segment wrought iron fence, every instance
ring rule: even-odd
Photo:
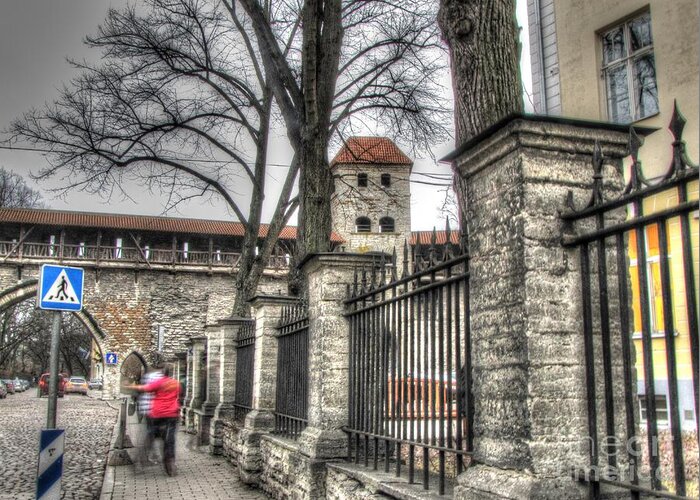
[[[397,476],[406,474],[410,483],[416,482],[415,473],[420,470],[423,489],[436,488],[441,495],[445,493],[453,479],[465,469],[472,444],[471,418],[472,414],[468,278],[468,255],[459,249],[456,256],[448,242],[444,248],[437,248],[434,237],[427,253],[417,252],[412,274],[409,274],[408,249],[404,247],[402,278],[397,277],[396,254],[390,264],[382,258],[379,266],[356,273],[355,281],[346,304],[350,328],[349,393],[349,425],[345,428],[349,441],[349,460],[378,469],[381,460],[387,473],[393,465]]]
[[[252,408],[254,369],[255,339],[255,321],[252,319],[239,328],[237,337],[236,354],[236,370],[235,389],[233,406],[234,408],[234,420],[240,424],[248,413]]]
[[[581,210],[572,209],[562,217],[567,221],[589,221],[590,232],[565,240],[565,245],[579,247],[582,281],[584,342],[589,426],[588,467],[574,467],[574,478],[588,482],[593,498],[600,498],[601,484],[628,489],[632,498],[643,496],[677,498],[698,497],[698,388],[699,359],[697,285],[698,261],[698,167],[688,160],[681,136],[685,121],[675,107],[670,129],[674,138],[672,164],[662,180],[652,183],[644,178],[638,155],[642,143],[632,128],[630,134],[631,176],[625,190],[612,200],[604,200],[603,158],[597,145],[593,160],[594,174],[593,193],[588,206]]]
[[[284,307],[278,328],[278,350],[276,388],[275,433],[295,440],[307,426],[308,396],[308,348],[309,326],[308,307],[303,301],[296,305]]]

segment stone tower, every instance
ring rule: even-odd
[[[394,248],[400,253],[411,234],[410,203],[410,188],[409,177],[414,163],[390,139],[377,137],[352,137],[345,144],[330,163],[334,178],[335,190],[332,201],[333,230],[345,240],[345,250],[355,252],[381,251],[391,253]]]

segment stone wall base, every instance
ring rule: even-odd
[[[242,429],[241,425],[231,420],[223,418],[218,421],[221,427],[221,441],[222,445],[221,450],[221,454],[230,462],[235,466],[239,466],[241,452],[239,444],[240,437],[240,433]]]
[[[261,435],[260,440],[260,451],[262,459],[258,486],[273,498],[281,500],[285,499],[298,500],[326,500],[326,461],[312,459],[300,452],[298,443],[288,439],[284,439],[269,435]]]
[[[214,407],[203,406],[202,408],[194,411],[195,415],[195,422],[196,442],[198,446],[205,446],[209,444],[210,440],[210,428],[212,419],[214,416]]]
[[[523,499],[538,500],[556,500],[564,498],[572,500],[588,498],[588,493],[585,487],[576,483],[569,477],[547,478],[536,477],[521,471],[501,469],[480,464],[469,468],[458,477],[458,484],[455,488],[454,498],[460,500],[487,500],[506,499],[519,500]]]

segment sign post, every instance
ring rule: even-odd
[[[60,343],[61,311],[80,311],[82,306],[84,271],[80,268],[44,264],[41,268],[37,300],[37,306],[41,309],[53,311],[50,359],[49,398],[46,428],[55,430],[58,389],[59,351]]]
[[[61,323],[61,311],[78,311],[82,310],[84,270],[80,268],[44,264],[41,268],[37,298],[37,305],[40,309],[53,311],[50,357],[49,397],[46,430],[42,430],[40,442],[40,451],[37,481],[37,499],[59,499],[60,495],[64,442],[64,431],[56,428],[60,337]]]
[[[57,404],[58,388],[59,354],[61,319],[61,311],[52,311],[52,328],[50,354],[50,372],[48,398],[48,408],[46,429],[56,429],[56,423]]]
[[[40,449],[36,488],[36,498],[39,500],[56,500],[60,499],[60,493],[64,451],[64,443],[65,435],[63,430],[51,429],[47,430],[42,430],[40,436]]]

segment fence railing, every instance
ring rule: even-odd
[[[278,328],[278,341],[275,420],[275,433],[295,440],[307,426],[308,396],[308,350],[309,326],[308,307],[303,301],[297,305],[284,307]]]
[[[233,406],[234,408],[234,420],[238,423],[242,422],[247,414],[252,409],[253,393],[254,365],[255,343],[255,321],[251,320],[239,328],[236,349],[236,380]]]
[[[0,241],[0,256],[7,259],[48,260],[65,260],[91,262],[130,263],[139,263],[182,266],[207,266],[215,268],[236,268],[242,254],[235,252],[209,251],[173,249],[162,249],[140,248],[129,246],[114,246],[47,243],[25,242],[19,244],[15,241]],[[286,269],[289,265],[289,257],[280,255],[274,255],[269,258],[268,267],[275,269]]]
[[[668,172],[659,182],[651,183],[644,178],[638,156],[641,141],[632,129],[630,133],[631,175],[627,187],[612,200],[604,200],[603,159],[598,147],[594,156],[594,182],[591,200],[585,209],[571,211],[562,217],[567,221],[589,221],[590,232],[566,239],[565,244],[579,248],[583,300],[582,309],[589,425],[588,462],[586,466],[574,465],[574,477],[589,484],[592,498],[600,498],[600,484],[628,489],[632,498],[652,496],[669,498],[698,497],[698,428],[699,360],[697,284],[698,262],[698,167],[688,161],[681,137],[684,121],[676,108],[670,127],[674,139],[672,164]]]
[[[349,460],[377,469],[382,461],[386,472],[394,467],[396,476],[406,474],[410,483],[416,482],[416,471],[420,472],[423,489],[437,488],[440,495],[444,494],[456,476],[464,470],[472,447],[471,417],[472,413],[468,278],[468,258],[466,254],[455,255],[448,245],[439,260],[434,238],[425,260],[421,256],[414,266],[413,274],[409,274],[408,252],[405,246],[402,277],[398,279],[396,265],[388,265],[383,257],[380,266],[358,272],[346,304],[350,323],[349,394],[349,422],[346,430],[349,440]]]

